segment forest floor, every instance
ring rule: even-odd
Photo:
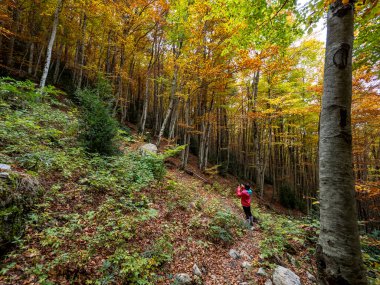
[[[270,278],[274,264],[268,265],[261,257],[261,245],[269,232],[261,230],[260,222],[263,218],[259,214],[270,212],[270,219],[275,214],[284,215],[289,214],[293,217],[302,217],[302,213],[296,210],[286,209],[277,201],[269,202],[272,196],[272,185],[265,185],[265,197],[261,200],[255,193],[252,206],[256,220],[253,231],[248,226],[231,242],[225,243],[211,242],[206,239],[207,233],[207,228],[201,228],[194,231],[194,225],[198,222],[208,224],[208,215],[204,213],[206,205],[214,205],[222,210],[228,210],[238,219],[245,224],[245,217],[239,199],[236,195],[236,188],[239,182],[237,178],[231,175],[223,177],[219,175],[208,175],[200,171],[197,167],[197,157],[190,154],[189,163],[185,171],[180,169],[180,158],[170,158],[166,160],[167,173],[165,177],[165,183],[175,184],[173,191],[188,191],[190,196],[184,199],[186,204],[174,211],[168,210],[168,191],[163,187],[145,189],[145,194],[153,198],[152,207],[160,211],[156,221],[140,228],[138,246],[142,249],[149,247],[149,240],[162,234],[163,228],[169,224],[175,224],[177,228],[172,237],[172,242],[175,249],[171,262],[163,266],[159,273],[161,281],[156,284],[172,284],[175,274],[186,273],[192,276],[194,263],[202,270],[202,284],[264,284]],[[300,277],[302,284],[316,284],[307,277],[307,271],[315,275],[316,266],[314,260],[307,259],[306,264],[303,258],[308,255],[307,248],[296,242],[289,247],[293,255],[288,254],[284,251],[273,257],[276,263],[290,269]],[[237,259],[232,258],[229,254],[230,249],[243,254]],[[267,277],[257,273],[261,267],[267,271]],[[160,145],[162,150],[168,147],[165,142]],[[249,262],[249,269],[242,266],[244,262]],[[131,147],[138,150],[140,142]],[[197,204],[200,198],[203,205]],[[294,248],[301,249],[295,252]],[[194,219],[200,220],[194,223]]]

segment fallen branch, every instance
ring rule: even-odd
[[[204,182],[204,183],[209,184],[211,185],[212,183],[207,179],[188,169],[184,169],[185,173],[186,173],[192,176],[195,176]]]

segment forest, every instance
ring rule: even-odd
[[[301,284],[276,281],[277,266],[292,268],[306,284],[377,284],[380,276],[380,6],[376,0],[102,0],[5,0],[0,2],[0,167],[0,256],[0,284],[272,284],[269,276],[255,273],[258,268],[273,272],[273,284]],[[259,220],[253,233],[241,222],[242,212],[235,194],[237,184],[253,184],[253,216]],[[253,239],[246,266],[229,267],[223,248],[236,248],[248,242]],[[141,155],[137,149],[148,142],[158,147],[158,154]],[[194,261],[199,272],[187,283],[178,276],[179,270],[192,273]],[[315,35],[321,20],[327,28],[327,42],[319,41]],[[226,267],[216,269],[209,264],[219,261]]]

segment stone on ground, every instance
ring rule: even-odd
[[[192,283],[192,281],[191,277],[187,274],[183,273],[180,273],[175,275],[175,284],[182,285],[187,285]]]
[[[140,147],[139,150],[142,155],[156,154],[158,150],[156,145],[151,143],[147,143],[149,144],[145,144]]]
[[[272,279],[267,279],[265,283],[265,285],[273,285],[272,281],[270,280]]]
[[[259,268],[258,272],[257,273],[258,275],[263,276],[267,276],[267,274],[264,268]]]
[[[202,272],[201,271],[197,265],[198,264],[194,264],[193,267],[193,271],[194,275],[201,276],[202,276]]]
[[[3,171],[10,171],[11,170],[11,166],[7,164],[1,164],[0,162],[0,170]]]
[[[239,259],[240,257],[240,255],[236,250],[232,249],[229,251],[229,255],[233,258],[235,259]]]
[[[273,281],[274,285],[301,285],[300,278],[292,271],[284,267],[280,266],[278,266],[275,270],[273,274]]]

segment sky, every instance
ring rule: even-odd
[[[317,27],[313,33],[312,32],[312,36],[319,40],[323,42],[326,42],[326,30],[327,32],[324,22],[325,24],[325,19],[320,19],[318,23],[317,22]],[[310,1],[308,0],[299,0],[297,1],[299,9],[308,2]]]

